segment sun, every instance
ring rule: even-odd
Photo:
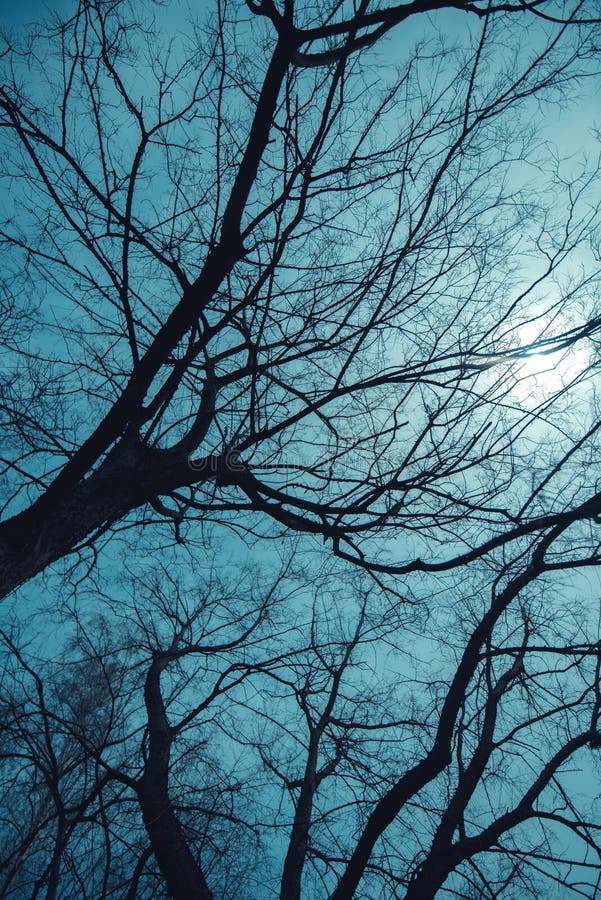
[[[590,364],[590,351],[584,339],[577,340],[566,346],[566,334],[574,331],[566,323],[564,328],[555,321],[552,333],[542,320],[538,319],[523,324],[517,328],[515,332],[517,346],[512,369],[518,392],[539,398],[551,396],[565,389],[583,374]]]

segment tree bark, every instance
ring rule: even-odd
[[[299,900],[301,893],[301,878],[306,856],[314,795],[317,786],[316,779],[317,755],[320,734],[316,729],[311,736],[304,776],[296,808],[294,820],[284,864],[281,883],[280,900]]]
[[[169,792],[169,771],[172,734],[167,718],[160,687],[160,674],[167,664],[169,658],[163,657],[152,662],[145,684],[145,702],[148,718],[149,749],[143,775],[138,784],[137,792],[145,827],[158,865],[165,879],[168,891],[175,900],[212,900],[213,895],[207,884],[200,866],[192,854],[180,823],[174,811]]]
[[[437,860],[429,859],[411,882],[408,887],[404,900],[433,900],[451,872],[461,859],[454,859],[449,856],[448,858],[442,857]]]
[[[144,776],[138,795],[144,822],[157,863],[165,880],[170,896],[177,900],[212,900],[213,896],[198,865],[189,848],[180,824],[173,811],[167,788],[167,777]]]
[[[178,487],[214,478],[217,472],[218,457],[207,457],[205,469],[200,463],[191,468],[186,453],[146,447],[138,438],[128,436],[116,444],[100,467],[73,488],[55,496],[53,505],[36,504],[0,525],[0,599],[57,560],[66,555],[100,529],[111,525],[129,512]]]

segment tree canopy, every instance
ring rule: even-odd
[[[598,143],[592,99],[598,91],[601,6],[594,0],[347,2],[217,2],[197,10],[177,3],[83,0],[59,17],[3,34],[0,65],[0,180],[2,415],[0,562],[3,609],[2,778],[5,796],[2,897],[381,897],[595,895],[601,851],[595,797],[601,713],[598,601],[600,412],[597,397],[600,257]]]

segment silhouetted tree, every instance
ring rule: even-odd
[[[192,24],[175,45],[161,38],[164,18],[143,26],[128,3],[85,3],[22,46],[7,37],[1,94],[4,184],[15,199],[1,233],[11,257],[4,274],[4,351],[9,373],[3,388],[5,513],[0,539],[5,594],[64,555],[93,546],[125,517],[145,524],[149,510],[173,522],[179,540],[185,520],[250,512],[293,530],[321,535],[339,556],[364,564],[375,556],[369,537],[389,529],[410,535],[399,572],[449,566],[421,549],[454,533],[476,556],[516,533],[537,532],[566,513],[541,492],[549,467],[533,483],[539,503],[525,506],[524,486],[515,489],[525,433],[538,432],[546,401],[515,411],[511,360],[520,357],[524,322],[534,321],[541,349],[556,350],[598,330],[590,289],[595,268],[578,273],[568,262],[590,241],[598,214],[589,199],[590,172],[567,178],[540,147],[529,121],[541,103],[551,109],[569,99],[578,79],[594,73],[596,23],[588,4],[411,2],[388,7],[287,5],[281,11],[269,1],[239,9],[220,3],[202,33]],[[455,44],[420,43],[414,51],[404,45],[410,22],[446,9]],[[544,168],[539,178],[524,179],[525,168]],[[597,513],[597,494],[588,490],[585,499]],[[566,514],[576,513],[581,500],[574,497]]]
[[[179,6],[84,0],[66,17],[3,39],[0,86],[2,213],[2,416],[0,569],[6,606],[2,707],[3,896],[98,897],[348,897],[525,896],[554,888],[595,896],[600,847],[589,791],[575,790],[567,767],[582,766],[589,786],[600,742],[599,633],[582,573],[598,578],[601,501],[597,480],[600,421],[595,382],[599,313],[599,206],[596,168],[550,148],[557,112],[587,93],[598,71],[600,9],[597,0],[345,2],[217,2],[210,16],[185,19]]]
[[[551,896],[554,882],[577,895],[594,896],[601,846],[592,787],[601,736],[600,645],[597,618],[566,609],[557,573],[599,563],[594,556],[565,560],[559,568],[545,557],[550,548],[538,542],[515,566],[506,566],[470,596],[455,584],[456,610],[429,617],[423,601],[410,606],[327,570],[313,575],[311,587],[290,562],[279,569],[267,591],[250,572],[228,586],[205,571],[202,591],[159,566],[122,591],[119,617],[111,616],[112,597],[93,597],[66,617],[71,636],[60,659],[32,664],[33,648],[25,652],[6,634],[7,656],[3,686],[3,765],[5,846],[3,896],[81,896],[136,896],[167,895],[242,897],[352,896],[360,881],[369,895],[418,897],[487,895]],[[574,770],[584,771],[582,786],[575,788]]]

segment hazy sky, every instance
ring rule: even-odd
[[[17,26],[25,24],[38,18],[45,15],[48,12],[55,11],[59,12],[67,8],[71,5],[70,0],[17,0],[0,0],[0,18],[2,25]]]

